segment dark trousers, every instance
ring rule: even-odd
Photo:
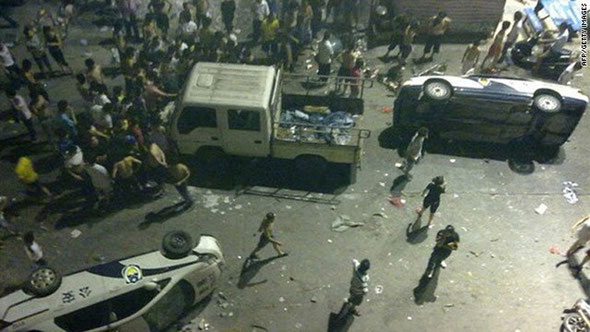
[[[327,81],[328,77],[326,77],[330,75],[331,65],[331,63],[325,64],[321,64],[320,62],[318,70],[318,75],[325,76],[320,78],[321,81]]]
[[[12,84],[14,84],[16,89],[20,88],[21,84],[24,80],[22,73],[22,72],[16,63],[12,65],[4,68],[8,71],[8,75],[7,75],[10,80]]]
[[[137,23],[137,19],[135,15],[134,14],[130,14],[129,16],[124,19],[124,23],[126,34],[128,38],[131,37],[135,39],[139,39],[140,37],[139,31]]]
[[[261,33],[261,25],[262,21],[255,19],[253,21],[253,28],[252,39],[255,43],[256,42],[259,40]]]
[[[227,16],[223,16],[222,19],[222,20],[227,32],[230,33],[232,32],[233,28],[233,22],[234,18],[232,15],[231,17]]]
[[[267,41],[263,42],[262,48],[265,53],[269,56],[274,58],[277,56],[278,52],[278,43],[275,41],[277,40],[269,40],[271,41]]]
[[[27,129],[31,140],[34,141],[37,139],[37,133],[34,127],[33,121],[32,118],[28,118],[30,119],[24,119],[22,120]]]
[[[448,258],[452,252],[451,250],[443,248],[440,248],[436,247],[433,251],[428,262],[427,268],[425,272],[426,277],[427,276],[432,272],[439,268],[440,268],[441,262]]]
[[[39,57],[34,57],[34,60],[41,71],[44,71],[44,67],[45,68],[50,72],[54,71],[53,70],[49,61],[47,54],[45,54]]]
[[[175,187],[178,192],[184,200],[186,204],[187,203],[191,203],[194,201],[193,200],[188,191],[188,188],[186,182],[183,183],[179,185],[175,185]]]

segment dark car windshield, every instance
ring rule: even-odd
[[[501,76],[495,75],[478,74],[476,75],[471,75],[467,77],[471,79],[487,78],[506,79],[518,80],[523,81],[530,81],[529,79],[516,77]]]

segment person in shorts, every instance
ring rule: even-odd
[[[275,214],[272,212],[268,212],[262,221],[260,226],[258,230],[261,234],[260,235],[259,241],[257,246],[251,254],[249,258],[256,259],[259,257],[255,254],[260,250],[263,249],[267,244],[272,243],[273,248],[275,249],[279,257],[289,255],[282,250],[282,243],[277,240],[274,236],[272,231],[273,229],[275,218]]]
[[[427,60],[431,61],[434,55],[439,53],[442,40],[443,36],[450,27],[451,20],[447,17],[446,12],[442,11],[435,16],[431,18],[430,23],[428,27],[428,32],[424,49],[424,53],[421,60]],[[428,53],[431,56],[427,56]]]
[[[427,268],[424,274],[428,279],[432,278],[437,269],[446,267],[445,259],[449,257],[453,251],[457,250],[459,245],[460,239],[459,234],[455,230],[454,226],[448,225],[445,229],[441,230],[437,233],[435,246],[428,262]]]
[[[424,211],[428,208],[430,208],[430,214],[428,224],[429,229],[433,226],[432,224],[434,215],[438,208],[440,203],[440,198],[441,194],[445,193],[446,187],[446,183],[443,176],[437,176],[431,181],[424,190],[422,194],[424,198],[422,208],[417,209],[416,213],[421,217]]]

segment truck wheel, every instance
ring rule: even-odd
[[[37,296],[42,297],[47,296],[55,292],[60,286],[62,281],[62,277],[57,271],[52,268],[48,267],[42,267],[32,272],[30,276],[25,285],[25,290]]]
[[[191,235],[183,231],[173,231],[166,234],[163,239],[162,243],[162,247],[164,255],[165,256],[172,259],[176,259],[186,257],[188,253],[192,250],[193,246],[193,241]]]
[[[312,155],[305,155],[299,156],[295,159],[295,167],[297,172],[310,177],[315,181],[320,177],[324,175],[327,169],[327,163],[325,159],[321,157]]]
[[[587,331],[586,325],[582,317],[577,313],[571,313],[566,316],[563,320],[563,324],[561,325],[564,327],[564,331],[569,332],[580,332]]]
[[[556,113],[560,111],[561,107],[561,100],[556,96],[552,94],[544,93],[540,93],[534,97],[533,102],[536,109],[544,113]]]
[[[423,87],[423,91],[425,96],[429,99],[435,101],[445,101],[450,99],[453,93],[453,89],[451,85],[447,82],[443,80],[435,79],[434,80],[430,80],[425,83]]]

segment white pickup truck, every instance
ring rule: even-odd
[[[202,158],[217,158],[224,155],[259,158],[268,157],[293,160],[298,171],[322,174],[333,164],[343,164],[350,167],[350,183],[356,182],[356,171],[360,166],[361,152],[364,139],[370,136],[370,131],[359,128],[364,108],[363,99],[328,96],[316,96],[305,94],[283,94],[283,83],[289,80],[288,76],[283,77],[281,70],[271,66],[261,66],[199,62],[192,70],[170,121],[170,133],[181,154],[198,156]]]

